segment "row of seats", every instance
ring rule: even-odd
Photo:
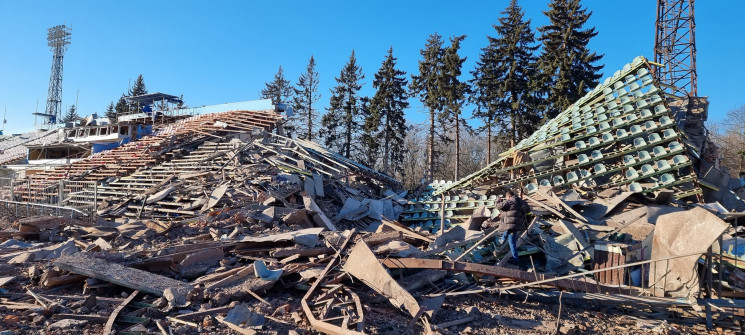
[[[604,115],[606,109],[602,106],[597,107],[594,111],[589,106],[585,106],[580,109],[576,106],[582,103],[582,98],[579,102],[571,107],[561,115],[542,127],[538,132],[526,140],[520,142],[524,145],[529,145],[555,136],[558,132],[565,133],[570,129],[575,130],[590,126],[591,120],[596,121],[596,117],[601,114],[600,119],[607,119],[607,115]],[[639,85],[632,82],[630,90],[633,96],[629,97],[621,96],[620,105],[615,101],[616,97],[608,101],[606,107],[608,107],[609,114],[614,117],[633,112],[635,109],[630,103],[634,103],[637,109],[644,109],[655,105],[655,114],[659,114],[668,111],[663,105],[656,105],[664,100],[658,93],[659,89],[653,86],[645,93],[638,91]],[[559,129],[559,125],[568,124],[570,115],[573,118],[570,126]],[[623,82],[619,81],[614,84],[619,86],[623,90]],[[651,82],[651,78],[647,75],[643,81],[647,80]],[[626,80],[635,80],[634,76],[629,76]],[[642,117],[649,116],[649,111],[647,110]],[[604,87],[605,92],[608,93],[609,87]],[[644,98],[650,96],[649,102]],[[621,107],[622,111],[617,110]],[[627,119],[626,122],[632,121]],[[646,69],[639,69],[646,71]]]
[[[475,208],[483,205],[490,206],[494,206],[497,199],[497,195],[492,195],[488,196],[484,195],[477,196],[472,198],[467,196],[459,196],[444,196],[445,202],[445,208],[456,208],[463,204],[466,207]],[[440,209],[442,198],[436,197],[437,198],[423,199],[417,202],[430,202],[417,205],[418,204],[409,204],[406,211],[411,212],[423,210],[435,210]],[[422,206],[419,208],[416,206]]]
[[[675,177],[671,173],[666,173],[661,175],[659,179],[655,184],[654,188],[659,188],[657,187],[668,185],[676,181]],[[639,182],[633,182],[628,185],[628,190],[631,192],[639,193],[645,190]]]
[[[638,125],[634,125],[627,130],[622,128],[617,129],[615,133],[607,132],[603,133],[600,138],[594,137],[590,137],[586,142],[583,140],[577,140],[574,145],[574,150],[584,150],[588,148],[617,141],[632,135],[642,135],[658,128],[655,122],[650,122],[650,124],[645,125],[646,129],[644,129]],[[662,137],[656,133],[652,133],[648,135],[649,143],[655,143],[663,139],[671,139],[676,137],[678,135],[673,129],[669,128],[662,131]],[[643,137],[638,137],[634,139],[634,146],[642,146],[647,144]],[[673,121],[665,121],[669,123]]]
[[[420,219],[435,218],[439,218],[439,212],[432,212],[424,211],[426,212],[405,213],[402,214],[402,217],[404,220],[409,219]],[[445,212],[445,217],[448,218],[453,216],[455,211],[449,210]]]
[[[491,200],[487,201],[470,201],[466,202],[464,207],[471,208],[479,207],[483,205],[490,206],[494,206],[497,201]],[[453,209],[459,207],[459,203],[455,202],[446,202],[444,208],[448,208]],[[424,205],[425,209],[430,209],[435,210],[440,209],[440,203],[434,203],[431,205]],[[415,209],[411,208],[409,209],[413,211]]]
[[[655,86],[651,86],[644,92],[643,88],[651,84],[653,80],[650,75],[645,76],[641,77],[641,85],[635,82],[637,78],[633,78],[634,82],[626,84],[620,80],[614,84],[614,89],[607,87],[603,89],[604,98],[606,103],[620,101],[623,105],[631,103],[647,96],[651,96],[661,91]],[[658,96],[657,98],[652,97],[656,102],[662,98]]]
[[[460,196],[456,195],[452,196],[445,195],[443,199],[447,202],[451,202],[451,201],[455,202],[459,201],[480,200],[484,201],[489,200],[496,200],[498,196],[494,195],[486,196],[487,195],[482,195],[478,196],[478,199],[465,196]],[[435,198],[428,201],[438,202],[438,203],[442,201],[442,198],[438,197],[435,197]]]
[[[632,167],[628,167],[625,174],[626,179],[634,179],[643,176],[647,176],[664,171],[670,170],[674,168],[678,168],[683,165],[688,163],[688,159],[683,155],[677,155],[672,158],[673,163],[672,165],[665,159],[658,160],[654,165],[649,164],[645,164],[641,166],[639,171]],[[592,175],[600,175],[608,172],[604,163],[598,163],[593,168],[594,174],[587,169],[580,169],[577,171],[569,171],[566,175],[566,180],[560,175],[554,176],[550,182],[547,178],[539,181],[540,186],[561,186],[565,184],[592,177]],[[526,187],[528,193],[535,192],[539,187],[533,183],[529,183]],[[628,155],[624,157],[624,164],[631,161],[636,161],[633,156]],[[650,155],[645,151],[639,153],[640,162],[646,160],[642,158]],[[662,149],[659,151],[665,151],[660,147],[656,147]],[[664,154],[658,154],[661,156]]]
[[[684,148],[679,141],[670,141],[667,145],[667,149],[659,144],[652,149],[651,153],[645,150],[650,144],[655,144],[664,140],[673,140],[678,136],[676,132],[669,127],[663,133],[662,137],[657,133],[652,133],[648,135],[649,144],[642,136],[634,138],[632,151],[636,148],[639,161],[639,163],[652,158],[652,154],[656,159],[674,153],[684,151]],[[602,151],[595,149],[590,152],[590,155],[584,153],[577,155],[577,162],[571,165],[576,165],[580,166],[589,164],[592,162],[599,163],[606,159]],[[606,145],[613,142],[614,138],[605,137],[605,141],[601,142],[596,136],[589,139],[589,145],[584,148],[588,148],[600,146],[601,144]],[[501,186],[512,184],[520,181],[508,180],[500,183]]]
[[[610,130],[614,128],[624,127],[640,119],[647,119],[657,115],[667,114],[668,110],[664,105],[658,105],[654,107],[654,114],[648,109],[642,109],[639,114],[633,113],[624,115],[618,114],[611,114],[612,119],[608,119],[608,115],[604,114],[599,115],[596,122],[587,122],[583,124],[579,123],[569,127],[563,127],[557,132],[561,134],[560,139],[561,143],[571,140],[570,132],[579,130],[584,128],[587,135]],[[643,123],[644,128],[639,125],[632,125],[633,129],[630,129],[634,134],[639,133],[643,130],[649,130],[658,128],[657,123],[658,121],[662,127],[673,124],[673,120],[667,115],[663,115],[656,123],[654,120],[648,120]],[[530,142],[543,141],[556,135],[549,132],[543,132],[539,129],[531,138]]]
[[[641,56],[638,56],[630,63],[625,64],[623,68],[617,71],[610,77],[606,77],[603,82],[598,84],[594,89],[579,100],[576,104],[581,104],[593,98],[605,88],[609,86],[613,83],[617,82],[623,78],[626,80],[627,84],[637,80],[637,79],[631,72],[643,65],[645,59]],[[649,74],[649,71],[645,68],[641,68],[636,71],[636,76],[646,78],[645,76]]]

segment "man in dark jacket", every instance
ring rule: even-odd
[[[507,190],[505,194],[505,199],[496,203],[496,207],[500,212],[501,222],[498,229],[504,232],[501,238],[501,244],[507,239],[510,249],[512,258],[509,261],[510,264],[517,265],[519,260],[517,246],[517,235],[522,231],[526,229],[526,214],[530,212],[530,206],[524,200],[519,197],[511,190]]]

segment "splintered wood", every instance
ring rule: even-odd
[[[109,282],[136,290],[153,294],[157,296],[163,296],[166,291],[170,289],[185,295],[193,290],[192,286],[183,282],[141,270],[127,267],[98,258],[90,256],[84,253],[78,253],[72,255],[59,258],[53,263],[59,268],[64,270]]]

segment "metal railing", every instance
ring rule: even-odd
[[[50,182],[42,182],[25,179],[0,178],[0,202],[16,216],[51,215],[91,219],[95,217],[98,200],[98,184],[93,181],[78,181],[62,180]]]

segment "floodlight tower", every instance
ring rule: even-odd
[[[655,70],[655,75],[659,82],[675,87],[673,88],[665,88],[665,92],[682,97],[697,97],[696,47],[695,38],[694,0],[657,0],[657,7],[656,32],[654,51],[654,61],[666,66]]]
[[[48,44],[53,54],[53,58],[48,92],[48,96],[45,113],[42,114],[44,124],[54,124],[61,116],[62,75],[63,73],[63,57],[70,43],[70,28],[63,25],[58,25],[48,29]]]

